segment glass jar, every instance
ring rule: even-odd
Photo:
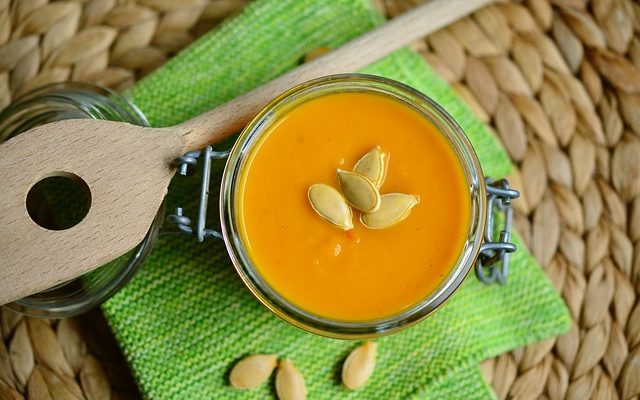
[[[0,143],[34,127],[51,122],[68,119],[99,119],[125,122],[142,126],[150,126],[140,110],[123,96],[108,89],[85,83],[67,82],[44,86],[19,98],[0,113]],[[108,299],[132,277],[155,243],[164,215],[164,203],[156,216],[144,240],[133,250],[86,274],[72,280],[6,305],[15,311],[32,316],[55,318],[67,317],[84,312]],[[47,197],[45,192],[43,198]]]
[[[264,108],[243,131],[230,154],[223,177],[221,190],[220,213],[224,240],[233,263],[244,283],[259,301],[281,318],[298,327],[317,334],[339,338],[356,338],[373,337],[394,332],[412,325],[431,314],[455,292],[475,264],[484,241],[485,226],[488,212],[485,180],[476,154],[469,140],[451,116],[432,100],[421,93],[401,83],[380,77],[357,74],[350,74],[325,77],[303,84],[279,96]],[[463,166],[471,205],[470,215],[471,219],[463,248],[453,268],[440,286],[416,305],[395,315],[365,322],[346,322],[313,315],[288,301],[267,284],[256,268],[239,233],[238,199],[242,196],[240,178],[248,160],[260,138],[280,117],[301,103],[319,96],[346,92],[365,92],[381,94],[394,99],[412,107],[432,122],[447,139]]]

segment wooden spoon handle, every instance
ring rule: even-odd
[[[270,101],[278,95],[296,85],[315,78],[332,74],[354,72],[392,52],[455,21],[492,2],[494,0],[432,0],[349,42],[337,49],[308,63],[304,64],[268,83],[181,124],[185,146],[184,151],[194,150],[219,141],[240,130]]]

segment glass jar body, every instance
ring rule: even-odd
[[[69,119],[99,119],[125,122],[148,127],[148,122],[142,113],[123,96],[108,89],[84,83],[67,82],[49,85],[38,89],[19,98],[0,113],[0,143],[7,140],[34,127],[51,122]],[[84,312],[108,299],[131,278],[155,243],[164,213],[164,204],[157,215],[144,240],[133,250],[86,274],[70,281],[11,303],[6,306],[16,311],[27,315],[48,318],[58,318],[71,316]],[[40,197],[43,202],[54,197],[43,193]],[[61,194],[57,193],[55,198],[59,199]],[[43,209],[51,208],[44,204]],[[69,203],[73,203],[74,199],[69,199]]]
[[[281,95],[264,108],[261,112],[243,131],[230,154],[222,180],[220,210],[224,238],[232,261],[244,283],[259,301],[281,318],[302,329],[325,336],[340,338],[356,338],[373,337],[394,332],[412,325],[431,314],[457,289],[476,261],[482,244],[487,210],[485,182],[478,159],[469,141],[458,125],[441,107],[428,97],[401,83],[383,78],[359,74],[348,74],[324,77],[301,85]],[[464,245],[457,261],[444,281],[437,289],[417,304],[394,315],[375,320],[351,322],[340,321],[314,315],[288,301],[268,284],[258,271],[252,260],[239,232],[239,219],[238,204],[242,195],[241,176],[253,151],[260,151],[258,145],[263,134],[286,113],[301,103],[320,96],[346,92],[369,92],[383,95],[405,104],[417,111],[430,121],[447,140],[460,162],[464,171],[471,206],[469,226]]]

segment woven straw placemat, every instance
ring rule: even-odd
[[[567,335],[506,354],[483,363],[483,370],[499,398],[640,399],[640,3],[629,0],[529,0],[490,6],[414,45],[415,49],[458,91],[480,118],[491,125],[519,169],[509,179],[522,191],[522,199],[515,202],[517,229],[566,302],[575,322]],[[18,95],[43,84],[70,79],[90,81],[123,90],[244,4],[245,0],[132,0],[51,1],[43,0],[0,0],[0,109]],[[46,321],[23,318],[2,308],[0,330],[0,399],[139,398],[138,391],[99,311],[63,321]],[[375,3],[389,18],[414,6],[415,0],[379,0]]]

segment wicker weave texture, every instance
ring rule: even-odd
[[[630,0],[531,0],[491,5],[413,45],[458,92],[478,116],[492,126],[518,168],[510,179],[524,194],[516,203],[516,227],[570,308],[574,321],[571,331],[560,338],[530,346],[485,362],[482,368],[499,398],[640,399],[640,5]],[[130,85],[244,4],[244,0],[134,1],[98,0],[90,1],[0,0],[0,109],[18,95],[46,83],[65,80],[88,80],[120,90]],[[31,320],[2,309],[0,351],[0,398],[138,398],[129,373],[115,346],[111,346],[102,321],[95,315],[56,322]],[[415,6],[416,0],[376,0],[377,6],[390,17]]]
[[[169,57],[222,20],[242,7],[247,2],[243,0],[220,0],[208,1],[198,0],[178,1],[156,0],[130,1],[104,0],[82,1],[61,1],[33,0],[13,1],[1,0],[0,5],[0,83],[0,109],[7,105],[15,96],[48,83],[68,80],[89,81],[120,90],[124,89],[161,64]]]

